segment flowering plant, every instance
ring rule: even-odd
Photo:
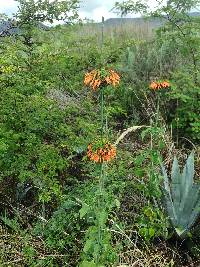
[[[98,188],[94,197],[95,201],[93,210],[94,214],[94,218],[93,225],[87,229],[86,237],[87,235],[86,243],[84,247],[84,255],[86,260],[82,266],[88,266],[94,263],[97,267],[105,261],[105,257],[112,254],[112,257],[114,259],[114,252],[112,253],[112,247],[110,243],[111,235],[107,229],[106,225],[108,218],[108,210],[106,200],[107,193],[105,188],[106,176],[106,164],[112,160],[116,157],[116,150],[115,146],[108,141],[107,122],[105,108],[104,94],[105,90],[108,85],[114,86],[118,85],[120,81],[120,77],[115,71],[111,69],[102,68],[93,70],[85,74],[84,84],[99,94],[101,126],[100,137],[95,141],[90,143],[87,148],[87,156],[89,160],[95,163],[95,167],[99,182]],[[86,214],[88,209],[83,205],[80,211],[80,214]]]
[[[120,76],[113,70],[112,69],[106,70],[104,68],[99,70],[97,69],[95,69],[85,74],[84,83],[87,86],[91,87],[93,91],[97,91],[100,86],[113,85],[114,87],[119,84],[120,80]]]

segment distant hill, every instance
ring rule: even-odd
[[[146,23],[150,24],[155,27],[159,27],[162,23],[162,20],[160,19],[155,19],[157,18],[152,19],[148,19],[148,20],[141,17],[139,18],[111,18],[105,21],[105,26],[115,26],[115,27],[126,24],[134,24],[139,25],[146,24]]]
[[[159,27],[162,23],[162,19],[156,18],[148,19],[142,18],[144,17],[141,17],[137,18],[111,18],[106,20],[105,23],[106,26],[118,26],[124,24],[141,24],[148,23],[155,27],[157,26]],[[191,12],[189,15],[192,17],[200,17],[200,12]]]
[[[21,32],[20,28],[18,27],[17,22],[13,20],[8,20],[10,21],[4,21],[0,23],[0,36],[3,37],[13,35],[19,35]],[[38,28],[46,30],[50,27],[48,27],[41,23],[38,23]]]
[[[20,33],[19,28],[16,26],[14,21],[4,21],[0,23],[0,35],[1,37],[9,35],[15,35]]]
[[[163,24],[163,20],[158,18],[148,18],[148,19],[141,17],[137,17],[139,18],[110,18],[105,21],[105,26],[109,28],[110,27],[117,27],[123,25],[131,25],[129,24],[136,25],[140,25],[147,24],[151,27],[154,28],[159,27]],[[18,35],[22,32],[21,31],[17,25],[17,22],[14,20],[10,20],[6,21],[0,22],[0,37],[2,37],[12,35]],[[41,23],[38,23],[38,28],[45,30],[47,30],[51,28]],[[200,17],[200,12],[192,12],[188,14],[192,17]],[[101,24],[102,23],[87,23],[92,25],[96,25],[97,29]]]
[[[200,12],[192,12],[188,15],[195,17],[199,17],[200,16]]]

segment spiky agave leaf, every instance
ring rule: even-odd
[[[193,187],[193,192],[191,192],[191,196],[193,196],[192,199],[193,197],[193,202],[192,204],[194,205],[191,205],[192,207],[189,221],[188,228],[191,228],[195,222],[198,217],[200,213],[200,185],[198,184],[194,184]]]
[[[178,225],[179,213],[179,209],[181,198],[181,192],[180,188],[181,178],[180,170],[177,158],[175,156],[175,158],[173,162],[171,176],[171,196],[174,209],[174,211],[176,214],[176,225]]]
[[[177,159],[175,158],[173,162],[172,170],[171,175],[171,183],[170,183],[164,166],[162,166],[162,170],[164,178],[164,194],[166,202],[167,211],[171,220],[172,224],[176,231],[179,236],[185,236],[191,228],[199,215],[200,211],[200,184],[193,184],[194,180],[194,154],[192,151],[188,158],[184,167],[183,173],[181,175]]]
[[[175,225],[177,224],[177,218],[173,203],[171,193],[169,181],[166,170],[165,169],[163,165],[161,166],[164,178],[164,192],[166,208],[171,221],[172,221],[172,224]]]
[[[191,192],[191,189],[193,185],[194,169],[194,153],[192,152],[188,158],[184,167],[184,168],[183,172],[181,176],[181,184],[180,186],[182,194],[181,198],[180,209],[180,213],[183,213],[183,210],[186,203],[188,197]]]

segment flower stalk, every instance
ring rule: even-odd
[[[104,129],[104,92],[103,88],[101,88],[100,93],[100,105],[101,121],[101,141],[103,144]]]
[[[103,195],[104,187],[104,178],[105,180],[104,164],[105,164],[103,160],[102,160],[100,164],[100,169],[99,186],[99,190],[98,209],[100,215],[102,211],[102,207],[104,210],[104,193]],[[104,131],[104,89],[102,86],[100,93],[100,104],[101,122],[101,143],[103,143]],[[98,222],[98,239],[99,247],[101,247],[102,241],[102,233],[103,231],[102,226],[100,220],[100,218],[97,218]],[[97,263],[98,265],[99,263],[99,258],[98,256]]]
[[[87,86],[91,88],[93,92],[99,94],[98,100],[99,100],[100,125],[99,130],[99,138],[97,138],[95,143],[90,143],[88,146],[87,153],[88,159],[96,163],[96,168],[98,172],[98,187],[97,192],[95,197],[94,220],[94,225],[88,229],[89,237],[92,241],[90,244],[95,247],[91,251],[86,244],[85,250],[85,254],[89,256],[90,260],[92,255],[94,266],[101,266],[103,257],[107,257],[107,253],[110,253],[112,250],[112,246],[108,245],[109,235],[106,231],[106,224],[108,217],[108,213],[107,208],[105,187],[106,173],[106,168],[107,162],[113,160],[116,156],[116,147],[109,142],[108,134],[108,130],[107,119],[105,109],[105,91],[108,85],[115,87],[120,83],[120,77],[114,70],[104,67],[99,69],[95,69],[85,74],[84,83]],[[103,46],[103,34],[102,36],[102,48]],[[103,60],[102,63],[103,66]]]

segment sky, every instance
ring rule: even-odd
[[[7,13],[5,14],[10,15],[17,10],[17,5],[15,1],[13,0],[0,0],[0,13]]]
[[[101,21],[102,17],[103,15],[105,19],[117,17],[119,16],[115,13],[110,10],[114,7],[115,2],[123,2],[123,0],[79,0],[81,1],[80,6],[81,6],[80,11],[79,13],[81,18],[87,17],[96,21]],[[157,6],[157,0],[147,0],[148,5],[152,8],[150,9],[152,9]],[[139,14],[131,14],[133,15],[128,15],[128,17],[137,17],[141,15]],[[165,3],[166,0],[164,0]]]
[[[80,3],[80,7],[79,14],[82,19],[87,18],[91,19],[95,21],[100,21],[103,15],[106,19],[116,17],[118,15],[110,11],[113,7],[116,1],[120,2],[120,0],[81,0]],[[0,13],[5,13],[10,16],[15,12],[17,11],[17,2],[13,0],[0,0]]]
[[[96,21],[100,21],[101,19],[103,15],[105,19],[116,17],[117,17],[117,14],[113,13],[111,10],[114,6],[115,2],[118,2],[115,0],[82,0],[82,2],[80,4],[80,9],[79,14],[81,18],[85,18],[86,17],[92,19]]]
[[[102,15],[106,19],[116,17],[118,15],[110,11],[113,7],[116,1],[120,2],[121,0],[80,0],[80,7],[79,14],[82,19],[86,18],[91,19],[95,21],[101,21]],[[17,2],[13,0],[0,0],[0,13],[5,13],[10,16],[15,12],[17,11]],[[149,0],[148,2],[152,8],[155,6],[156,0]],[[138,15],[131,15],[134,16],[140,16]]]

